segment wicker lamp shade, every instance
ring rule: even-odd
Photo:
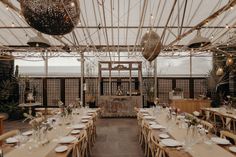
[[[142,53],[143,57],[149,61],[153,61],[159,54],[161,50],[162,45],[160,41],[160,38],[158,34],[151,30],[149,31],[145,34],[144,35],[141,40],[141,47],[143,48],[143,52]]]
[[[63,35],[68,33],[72,31],[77,24],[79,20],[79,16],[80,12],[79,7],[79,1],[77,0],[22,0],[20,1],[22,13],[24,16],[26,21],[29,25],[37,30],[46,34],[53,35]]]

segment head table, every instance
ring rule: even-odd
[[[3,148],[3,152],[5,152],[4,156],[7,157],[36,157],[67,157],[72,151],[73,143],[65,144],[60,144],[60,138],[70,135],[71,131],[74,130],[73,125],[79,124],[83,124],[82,123],[82,119],[84,116],[88,116],[88,113],[93,113],[93,116],[96,116],[97,114],[98,109],[87,109],[83,108],[85,109],[80,109],[77,114],[73,114],[71,119],[70,124],[62,124],[64,125],[59,124],[55,126],[54,126],[52,130],[48,131],[47,137],[49,142],[43,145],[38,145],[33,139],[32,141],[32,137],[29,137],[29,139],[25,144],[21,144],[19,147],[15,147],[15,145],[9,144],[4,144]],[[67,145],[69,149],[65,152],[61,153],[57,153],[55,152],[55,148],[61,145]],[[85,131],[86,128],[84,128],[79,132]],[[72,135],[78,137],[79,137],[78,134],[76,135]],[[84,124],[86,124],[87,123],[83,123]]]
[[[159,130],[161,129],[153,129],[151,130],[151,134],[159,141],[161,140],[159,136],[162,133],[168,134],[170,139],[171,138],[180,142],[183,144],[183,147],[175,148],[177,147],[170,147],[164,146],[165,149],[169,157],[221,157],[235,157],[236,153],[230,152],[228,148],[233,145],[226,145],[224,146],[215,144],[214,142],[210,140],[212,136],[216,136],[215,135],[211,135],[205,136],[209,139],[206,141],[201,140],[201,136],[200,135],[197,142],[190,147],[186,149],[185,144],[187,136],[187,128],[181,127],[177,119],[178,118],[172,118],[171,120],[167,120],[167,116],[168,112],[167,109],[140,109],[138,113],[138,114],[151,116],[155,119],[149,120],[151,119],[145,119],[145,116],[143,116],[143,120],[145,124],[146,123],[150,124],[150,121],[155,122],[166,128],[166,129]]]

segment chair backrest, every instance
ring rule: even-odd
[[[87,135],[86,131],[83,131],[79,137],[79,139],[75,144],[74,142],[73,148],[72,157],[85,157],[86,153],[87,141]]]
[[[0,136],[0,141],[6,140],[7,138],[12,137],[18,134],[19,132],[19,130],[12,130],[10,131],[5,133],[1,135]]]
[[[154,154],[155,157],[168,157],[168,156],[163,146],[162,147],[151,133],[150,138],[151,136],[151,143]]]
[[[220,131],[220,137],[222,138],[226,138],[226,137],[231,139],[234,140],[234,144],[236,144],[236,134],[232,133],[233,132],[226,131],[222,130],[224,131]]]
[[[146,123],[148,122],[144,122],[142,129],[142,130],[145,140],[150,141],[150,138],[151,130],[148,124]]]
[[[203,125],[204,128],[208,130],[208,132],[209,132],[213,131],[214,127],[214,125],[212,123],[202,120],[200,121],[201,125]]]

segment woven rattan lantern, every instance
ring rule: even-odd
[[[53,35],[63,35],[68,33],[72,31],[77,24],[79,20],[79,16],[80,12],[79,7],[79,0],[22,0],[20,1],[22,12],[23,16],[24,14],[25,19],[29,25],[37,30],[46,34]]]
[[[144,34],[144,35],[141,40],[141,46],[143,50],[142,53],[143,57],[149,61],[153,61],[159,54],[161,50],[162,45],[160,41],[160,38],[158,34],[151,30]]]

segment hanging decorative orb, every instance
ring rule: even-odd
[[[219,67],[216,72],[216,75],[219,76],[223,75],[224,71],[223,72],[223,68]]]
[[[151,30],[149,31],[145,34],[144,35],[141,40],[141,46],[143,50],[142,53],[143,57],[149,61],[153,61],[159,54],[161,50],[162,45],[160,39],[159,35],[153,31]]]
[[[232,57],[228,57],[226,61],[226,65],[229,66],[233,64],[234,62]]]
[[[68,33],[72,31],[77,24],[79,20],[80,11],[79,8],[79,1],[77,0],[20,0],[20,3],[23,16],[24,16],[26,21],[30,26],[43,33],[51,35],[63,35]]]

